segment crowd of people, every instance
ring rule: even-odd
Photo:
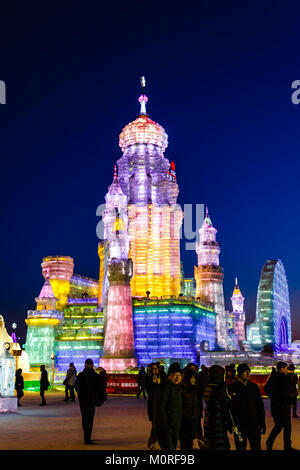
[[[147,412],[151,427],[148,443],[148,449],[161,449],[165,451],[175,451],[179,445],[181,450],[186,451],[193,449],[196,441],[201,450],[230,450],[229,433],[234,434],[235,450],[245,450],[249,441],[250,450],[261,451],[261,436],[266,433],[266,427],[264,403],[258,385],[250,380],[251,370],[247,364],[231,365],[224,368],[216,364],[208,368],[202,364],[200,369],[195,363],[189,363],[182,370],[178,362],[171,363],[167,373],[159,362],[149,364],[146,368],[142,366],[138,374],[139,391],[136,396],[138,400],[142,394],[147,401]],[[272,414],[274,425],[266,441],[266,450],[272,450],[274,441],[283,429],[284,450],[291,451],[291,415],[297,419],[297,400],[299,387],[294,365],[288,365],[284,362],[278,362],[268,379],[264,387],[265,394],[270,398]],[[107,386],[106,371],[102,368],[96,373],[92,359],[86,359],[84,370],[78,374],[73,363],[70,363],[64,382],[65,390],[65,401],[75,401],[75,390],[77,394],[82,418],[82,425],[85,444],[93,444],[91,437],[95,412],[95,408],[102,405],[107,397],[106,390]],[[41,407],[46,405],[45,392],[50,386],[45,366],[41,365],[40,389]],[[15,385],[19,407],[23,395],[24,383],[21,369],[17,369]]]
[[[151,424],[151,430],[148,442],[148,449],[160,448],[166,451],[176,451],[179,442],[180,450],[191,450],[197,440],[200,450],[230,450],[229,433],[233,433],[236,450],[245,450],[248,442],[250,449],[256,451],[261,450],[261,436],[266,433],[266,427],[264,403],[258,385],[250,380],[251,370],[247,364],[231,365],[224,368],[218,365],[214,365],[207,369],[203,364],[199,370],[196,364],[192,363],[181,369],[179,363],[170,364],[167,374],[158,362],[147,365],[146,371],[143,366],[138,374],[139,391],[136,398],[142,393],[148,400],[147,405],[148,417]],[[291,413],[296,419],[298,387],[294,364],[289,366],[283,362],[278,362],[267,381],[264,390],[271,402],[271,413],[275,424],[266,441],[266,450],[272,450],[275,439],[283,429],[284,450],[292,451],[291,438]]]

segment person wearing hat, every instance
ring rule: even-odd
[[[166,380],[158,385],[156,391],[154,405],[153,425],[156,431],[158,442],[162,450],[171,451],[175,451],[177,446],[179,430],[180,428],[182,416],[182,396],[181,383],[182,377],[180,365],[178,362],[174,362],[169,368]]]
[[[290,364],[288,367],[288,374],[290,385],[290,392],[292,407],[293,412],[292,415],[294,418],[298,418],[297,411],[297,406],[298,388],[297,390],[298,380],[297,376],[295,373],[295,368],[294,364]]]
[[[247,445],[247,441],[249,441],[250,449],[256,451],[261,450],[261,434],[265,434],[266,430],[264,404],[258,386],[250,380],[250,375],[251,371],[248,365],[244,363],[239,365],[237,368],[237,380],[230,385],[228,389],[228,392],[232,399],[232,403],[231,407],[233,419],[235,424],[242,435],[243,440],[241,443],[234,433],[234,438],[236,450],[245,450]]]
[[[270,376],[264,388],[264,390],[271,400],[271,412],[274,422],[274,426],[266,442],[267,450],[272,450],[273,445],[276,438],[283,429],[284,450],[288,451],[293,450],[291,446],[291,414],[290,410],[291,406],[291,400],[288,374],[287,363],[279,361],[276,367],[277,371]]]

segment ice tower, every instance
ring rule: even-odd
[[[202,301],[211,303],[217,315],[216,322],[216,337],[218,346],[225,350],[227,346],[227,334],[226,317],[224,304],[223,281],[223,270],[219,263],[219,258],[220,248],[216,238],[217,230],[214,228],[208,213],[208,209],[206,207],[206,215],[202,226],[199,230],[200,239],[196,244],[196,250],[198,257],[198,267],[195,267],[194,272],[196,283],[196,297]]]
[[[128,258],[129,252],[128,219],[127,212],[127,199],[122,190],[119,183],[115,166],[114,178],[106,196],[106,206],[103,217],[104,225],[104,238],[108,245],[108,258],[106,262],[104,277],[108,287],[104,308],[104,343],[103,354],[99,365],[109,371],[122,371],[128,368],[137,366],[137,361],[134,355],[134,341],[132,311],[132,297],[130,283],[133,272],[132,260]]]
[[[232,309],[235,319],[235,335],[238,346],[242,341],[245,341],[245,322],[244,297],[243,297],[239,287],[237,277],[235,280],[235,285],[232,297],[231,298],[232,305]]]
[[[51,355],[54,351],[54,344],[56,333],[56,329],[63,319],[63,312],[55,310],[59,299],[55,297],[49,278],[49,269],[45,269],[43,273],[45,277],[45,281],[43,286],[39,295],[35,300],[37,304],[36,310],[29,310],[25,321],[28,326],[26,341],[26,349],[29,359],[30,365],[36,367],[43,363],[47,366],[51,364]]]
[[[133,262],[133,275],[131,283],[132,295],[145,297],[148,290],[150,297],[159,296],[178,296],[181,290],[180,281],[180,246],[179,233],[182,222],[182,210],[177,204],[178,189],[174,163],[170,164],[169,160],[163,155],[168,143],[168,137],[163,127],[150,119],[146,111],[146,104],[148,99],[144,92],[145,81],[142,76],[142,93],[139,100],[141,106],[138,118],[124,127],[119,137],[119,144],[124,155],[118,160],[119,183],[123,193],[127,198],[129,224],[128,228],[130,239],[130,256]]]
[[[239,287],[237,277],[235,280],[235,285],[231,299],[232,305],[232,312],[228,313],[227,322],[227,346],[229,350],[240,350],[243,345],[242,343],[245,341],[245,321],[244,300]]]

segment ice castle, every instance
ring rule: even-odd
[[[78,370],[82,369],[86,357],[91,357],[96,365],[101,365],[111,372],[129,370],[153,361],[200,362],[201,355],[213,352],[242,351],[246,349],[261,350],[264,345],[264,337],[260,334],[263,327],[260,313],[257,322],[249,329],[250,343],[245,336],[245,321],[244,298],[236,281],[231,299],[232,312],[225,311],[223,288],[223,270],[219,263],[220,247],[216,239],[216,230],[207,209],[203,223],[199,230],[199,240],[196,245],[194,279],[184,279],[180,258],[180,230],[184,213],[176,202],[179,191],[174,162],[167,159],[165,154],[168,144],[168,137],[164,128],[149,118],[146,109],[145,81],[142,77],[142,92],[139,99],[140,111],[138,118],[124,127],[119,137],[119,145],[123,154],[115,167],[113,180],[105,197],[105,209],[103,213],[104,239],[97,245],[100,264],[99,279],[91,279],[74,273],[74,262],[70,256],[46,256],[42,262],[42,271],[45,281],[40,293],[36,299],[36,309],[28,311],[26,349],[32,371],[41,364],[51,365],[51,354],[55,353],[55,368],[61,372],[66,371],[70,362],[74,363]],[[290,331],[290,315],[288,297],[285,296],[286,322],[286,331]],[[280,347],[280,335],[285,344],[291,341],[289,333],[283,338],[283,333],[276,336],[276,347]]]

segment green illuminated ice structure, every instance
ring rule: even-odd
[[[31,368],[38,367],[43,364],[47,367],[51,366],[51,354],[54,353],[54,343],[57,332],[57,328],[63,319],[63,312],[56,310],[56,303],[58,300],[54,295],[49,279],[46,278],[42,289],[39,296],[35,299],[37,303],[37,309],[28,311],[26,322],[28,326],[26,342],[26,351],[28,355]]]
[[[291,318],[288,286],[284,267],[281,260],[268,260],[263,267],[258,288],[256,312],[256,321],[247,327],[247,341],[252,351],[261,351],[267,346],[275,352],[285,351],[291,344]]]

